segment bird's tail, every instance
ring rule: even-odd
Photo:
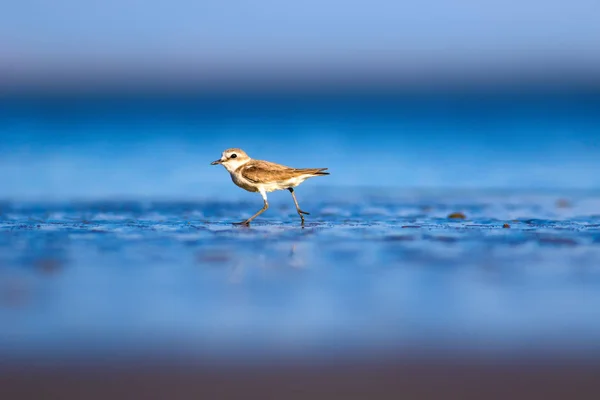
[[[298,169],[298,171],[303,173],[312,175],[316,176],[320,176],[329,175],[329,173],[323,171],[325,171],[329,168],[308,168],[304,169]]]

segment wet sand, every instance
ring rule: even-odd
[[[600,397],[600,232],[600,195],[568,196],[568,201],[553,194],[504,193],[500,194],[470,193],[462,196],[338,191],[308,198],[304,207],[313,213],[302,228],[293,209],[275,198],[271,209],[250,228],[231,227],[231,222],[252,215],[257,205],[250,202],[157,202],[3,203],[0,215],[0,399],[27,398],[93,399],[120,398],[349,398],[593,398]]]
[[[506,363],[495,364],[483,362],[439,362],[414,360],[410,362],[382,363],[373,362],[337,365],[291,365],[272,367],[209,367],[129,365],[39,368],[24,367],[3,370],[0,374],[0,397],[4,399],[131,399],[151,398],[160,399],[204,398],[331,399],[399,398],[418,399],[428,398],[477,399],[597,399],[600,394],[600,365],[559,361]]]

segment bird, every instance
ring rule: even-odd
[[[212,162],[211,165],[223,165],[230,174],[232,181],[238,186],[248,191],[261,193],[264,203],[264,207],[251,217],[244,221],[233,224],[249,226],[251,221],[267,210],[269,206],[266,193],[278,190],[287,190],[291,193],[297,212],[301,219],[301,224],[304,225],[305,220],[303,215],[309,215],[309,213],[300,209],[298,202],[294,193],[294,188],[303,183],[306,179],[318,176],[330,175],[325,171],[329,168],[293,168],[283,165],[267,161],[251,159],[241,148],[229,148],[222,152],[221,158]]]

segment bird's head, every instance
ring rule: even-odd
[[[211,165],[221,164],[230,172],[234,171],[241,166],[249,161],[250,161],[250,157],[242,150],[238,148],[231,148],[223,151],[221,158],[212,162]]]

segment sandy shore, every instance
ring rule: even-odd
[[[127,365],[41,367],[21,366],[3,367],[0,371],[0,399],[122,399],[163,398],[173,399],[194,398],[259,398],[286,399],[305,398],[334,399],[395,398],[418,399],[428,398],[519,399],[600,399],[600,363],[580,363],[550,362],[493,364],[482,362],[430,362],[388,363],[368,363],[337,365],[319,365],[251,366],[209,367],[205,366]]]

